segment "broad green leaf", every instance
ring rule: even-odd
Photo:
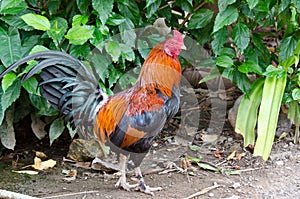
[[[250,9],[253,10],[251,9],[255,8],[259,1],[260,0],[246,0],[248,4]]]
[[[100,54],[94,54],[89,57],[89,61],[91,61],[92,62],[96,72],[99,76],[104,83],[107,76],[107,71],[109,64],[109,63],[106,57]]]
[[[117,26],[123,23],[123,21],[124,23],[126,19],[121,15],[117,14],[113,14],[115,15],[110,16],[107,20],[106,24],[108,25]]]
[[[21,46],[21,42],[19,33],[17,29],[12,27],[8,29],[8,31],[5,30],[0,27],[0,53],[0,58],[3,64],[7,67],[9,66],[20,59],[21,57],[21,50],[20,52]]]
[[[284,38],[281,42],[279,52],[279,58],[280,62],[282,62],[289,58],[294,53],[298,40],[297,38],[293,36],[291,36]]]
[[[114,62],[117,62],[120,56],[122,51],[121,50],[119,43],[116,41],[108,41],[105,47],[106,50],[109,55],[111,55],[112,58]]]
[[[189,160],[194,163],[199,163],[201,160],[201,158],[198,158],[192,157],[188,155],[187,155],[184,157],[188,160]]]
[[[135,47],[136,35],[134,28],[135,28],[133,23],[129,18],[125,18],[127,19],[122,23],[119,26],[119,28],[120,34],[124,43],[131,47]]]
[[[83,26],[75,26],[70,29],[65,37],[68,39],[69,39],[70,44],[78,45],[82,45],[90,39],[93,38],[94,26],[91,26],[85,25]]]
[[[122,51],[121,56],[122,54],[122,57],[131,62],[135,59],[135,55],[134,52],[131,47],[125,44],[120,44],[121,49]]]
[[[146,6],[145,8],[147,9],[147,13],[146,17],[149,18],[155,13],[161,4],[161,0],[146,0]]]
[[[227,7],[228,6],[236,2],[236,0],[228,0],[230,1],[226,0],[218,0],[218,2],[219,12],[223,12]]]
[[[50,145],[52,145],[53,141],[57,139],[63,132],[65,128],[64,122],[63,118],[56,118],[58,119],[54,120],[50,126],[49,135],[50,141]]]
[[[17,78],[13,83],[13,84],[8,87],[6,91],[5,91],[1,97],[1,102],[2,110],[5,111],[8,107],[12,105],[12,103],[16,101],[16,99],[18,99],[20,95],[21,81],[21,80]]]
[[[21,0],[2,0],[1,2],[0,0],[1,5],[0,10],[0,14],[7,15],[13,15],[18,14],[23,11],[27,8],[27,5],[25,1]]]
[[[70,52],[69,53],[75,57],[87,57],[91,51],[90,48],[90,46],[86,43],[82,45],[71,45],[70,50]]]
[[[244,24],[243,23],[239,23],[235,25],[232,31],[232,37],[234,42],[237,46],[241,53],[246,49],[249,44],[250,40],[250,31],[248,27]]]
[[[213,31],[214,33],[221,29],[222,28],[227,25],[229,25],[233,23],[237,20],[238,16],[239,16],[237,8],[236,8],[233,6],[228,6],[225,11],[221,12],[218,13],[215,20]]]
[[[128,17],[132,22],[133,20],[134,24],[138,24],[140,20],[140,11],[138,6],[136,2],[137,1],[127,0],[121,0],[123,1],[118,1],[117,4],[119,10],[122,15]]]
[[[233,48],[225,47],[224,47],[220,49],[220,54],[222,55],[226,55],[232,58],[235,58],[236,57],[236,53]]]
[[[86,25],[88,21],[88,16],[80,15],[75,15],[72,19],[72,27],[77,26]]]
[[[38,86],[38,82],[36,78],[34,77],[30,77],[30,78],[26,80],[23,84],[23,88],[29,93],[32,94],[36,94]]]
[[[67,31],[68,25],[67,20],[63,18],[59,17],[55,18],[50,21],[51,26],[50,30],[47,31],[47,33],[51,39],[52,38],[55,41],[57,41],[63,38],[63,37]]]
[[[283,75],[283,76],[279,78],[275,77],[267,77],[264,84],[263,92],[262,96],[262,100],[259,112],[257,128],[257,138],[254,150],[254,155],[262,156],[263,160],[267,160],[270,154],[275,136],[278,118],[279,113],[283,95],[286,85],[287,75]]]
[[[25,22],[26,23],[31,26],[38,30],[40,30],[44,31],[49,30],[51,26],[49,20],[45,17],[41,15],[29,13],[27,14],[21,16],[21,17]]]
[[[227,27],[225,27],[219,30],[219,31],[215,33],[214,37],[215,37],[213,41],[212,42],[212,48],[215,54],[218,55],[222,55],[220,51],[222,50],[224,45],[228,38],[228,32]]]
[[[246,74],[251,73],[262,74],[263,71],[262,70],[260,66],[255,62],[251,60],[247,60],[247,61],[241,64],[238,69],[239,71]]]
[[[81,14],[86,15],[90,14],[88,9],[90,5],[90,2],[92,1],[88,0],[76,0],[78,10],[79,9],[81,13]]]
[[[58,115],[58,111],[54,109],[46,99],[41,96],[32,94],[29,94],[29,97],[32,105],[38,109],[38,114],[41,115],[50,116],[54,116]]]
[[[8,73],[3,77],[2,82],[2,89],[4,93],[7,89],[8,88],[11,86],[17,77],[15,73],[11,72]]]
[[[202,79],[201,80],[199,83],[200,84],[215,78],[220,76],[220,72],[218,68],[216,67],[214,68],[212,68],[209,75],[206,76]]]
[[[98,12],[98,16],[100,19],[102,24],[104,25],[106,22],[110,13],[112,12],[114,3],[114,0],[108,0],[102,1],[96,0],[92,0],[92,5],[94,9]]]
[[[32,35],[30,36],[29,36],[23,39],[22,44],[21,53],[21,57],[24,57],[29,54],[30,51],[36,46],[37,46],[37,45],[40,40],[41,36],[39,35]]]
[[[188,25],[188,29],[196,29],[205,27],[208,23],[210,23],[213,16],[213,11],[212,11],[208,9],[200,9],[194,13],[189,21]]]
[[[233,66],[234,63],[233,62],[232,58],[228,57],[230,56],[224,55],[220,55],[222,56],[217,57],[216,61],[216,65],[221,67],[226,68]]]
[[[274,67],[273,65],[269,65],[266,69],[266,71],[262,74],[268,77],[283,77],[281,76],[285,75],[285,70],[281,67]]]
[[[3,21],[9,25],[19,29],[22,29],[28,31],[34,30],[35,29],[31,26],[27,25],[24,21],[24,20],[21,19],[20,16],[14,15],[6,15],[8,16],[4,16],[0,17],[0,21],[1,20]]]

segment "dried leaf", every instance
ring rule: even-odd
[[[36,157],[41,158],[47,158],[47,155],[44,153],[39,151],[35,151]]]
[[[231,160],[235,158],[236,153],[235,149],[227,158],[227,160]]]
[[[215,151],[214,152],[214,156],[220,159],[222,158],[223,151],[221,150],[217,150]]]
[[[24,170],[18,171],[12,170],[12,172],[22,174],[35,175],[39,174],[38,173],[37,171],[29,170]]]
[[[239,153],[241,154],[237,154],[236,156],[238,160],[242,160],[240,159],[246,155],[246,153]]]
[[[52,168],[56,165],[56,161],[55,161],[51,159],[44,161],[43,162],[40,158],[36,157],[34,159],[34,165],[32,165],[33,168],[39,170],[46,170],[50,168]]]
[[[63,174],[68,177],[76,177],[77,175],[77,170],[73,169],[69,170],[62,170],[62,174]]]

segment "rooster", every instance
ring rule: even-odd
[[[51,105],[65,115],[65,120],[71,123],[74,128],[80,125],[87,125],[92,127],[95,135],[101,146],[108,145],[111,149],[119,155],[120,169],[121,176],[115,185],[128,191],[136,190],[153,195],[154,191],[161,190],[161,187],[151,188],[145,184],[140,167],[141,162],[149,150],[154,139],[159,134],[166,122],[170,120],[178,111],[180,99],[179,92],[179,82],[181,78],[181,68],[178,56],[185,47],[181,33],[174,29],[173,36],[155,46],[150,52],[148,56],[143,63],[140,74],[136,82],[132,87],[108,97],[99,84],[98,79],[96,75],[77,59],[65,53],[54,51],[47,51],[30,55],[18,61],[6,69],[0,76],[0,78],[18,66],[23,64],[31,60],[35,60],[39,63],[23,76],[23,80],[26,80],[41,70],[39,84],[41,95],[49,101]],[[138,180],[138,184],[132,185],[128,184],[126,180],[126,171],[127,165],[135,170],[136,179]]]

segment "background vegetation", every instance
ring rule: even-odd
[[[0,5],[0,72],[13,63],[28,54],[48,49],[64,51],[82,60],[86,61],[93,50],[105,51],[108,56],[103,56],[96,60],[89,60],[86,64],[94,67],[100,78],[99,82],[110,92],[119,78],[132,68],[137,73],[148,51],[147,47],[161,39],[160,35],[154,34],[150,36],[146,42],[140,42],[138,33],[130,30],[151,26],[159,18],[165,18],[166,25],[174,29],[178,29],[206,48],[212,57],[212,62],[205,66],[213,68],[210,76],[206,77],[203,81],[213,78],[220,74],[234,82],[245,95],[238,115],[236,131],[242,134],[245,139],[245,145],[256,143],[255,154],[260,155],[267,159],[273,142],[280,105],[286,105],[288,116],[296,125],[296,133],[299,126],[300,74],[298,68],[300,46],[299,39],[299,25],[300,1],[294,0],[218,0],[176,0],[172,1],[156,0],[137,1],[131,0],[50,0],[1,0]],[[34,76],[21,85],[21,79],[23,72],[28,70],[35,64],[31,62],[26,66],[20,67],[15,71],[6,75],[1,81],[0,125],[0,136],[3,147],[13,149],[15,145],[14,123],[18,123],[23,118],[31,114],[32,128],[37,137],[41,138],[48,133],[42,128],[50,125],[49,134],[51,144],[63,132],[64,126],[63,121],[57,118],[58,114],[39,94],[37,87],[37,80]],[[130,75],[119,84],[124,88],[136,80]],[[248,74],[255,74],[258,79],[251,84]],[[258,130],[257,140],[255,140],[254,129],[257,123]],[[183,65],[188,68],[191,64],[182,58]],[[203,63],[195,62],[193,66],[203,66]],[[137,45],[146,47],[134,51]]]

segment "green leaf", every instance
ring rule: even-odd
[[[76,0],[78,10],[79,9],[81,13],[81,14],[86,15],[90,14],[89,13],[89,9],[88,9],[90,5],[90,2],[92,1],[88,0]]]
[[[251,9],[255,8],[259,1],[260,0],[246,0],[248,4],[250,9],[253,10]]]
[[[70,44],[78,45],[82,45],[90,39],[93,38],[94,26],[91,26],[85,25],[83,26],[75,26],[70,29],[65,37],[68,39],[69,39]]]
[[[195,158],[187,155],[184,157],[188,160],[189,160],[194,163],[199,163],[201,160],[201,158]]]
[[[241,53],[246,49],[249,44],[250,40],[250,31],[248,27],[245,24],[241,23],[237,23],[234,27],[232,31],[232,37],[234,42],[237,46]]]
[[[8,16],[4,16],[0,17],[0,19],[9,25],[19,29],[22,29],[26,31],[30,31],[34,29],[33,27],[26,24],[19,16],[15,15],[6,15]]]
[[[233,66],[234,63],[233,62],[232,58],[228,57],[230,56],[224,55],[220,55],[222,56],[217,57],[216,61],[216,65],[222,67],[227,68]]]
[[[108,25],[117,26],[121,24],[127,20],[121,15],[117,14],[113,14],[112,16],[108,18],[106,24]]]
[[[92,0],[92,5],[94,9],[98,12],[98,15],[100,19],[102,24],[104,25],[106,22],[110,13],[111,13],[113,8],[114,0],[108,0],[102,1],[96,0]]]
[[[1,2],[0,0],[1,5],[0,10],[0,14],[7,15],[7,14],[11,15],[15,15],[18,14],[23,11],[27,8],[27,5],[25,1],[21,0],[2,0]]]
[[[0,45],[0,58],[3,64],[7,67],[9,66],[20,59],[21,57],[21,50],[20,52],[21,47],[21,43],[19,33],[17,29],[12,27],[8,29],[7,33],[4,29],[3,30],[0,26]]]
[[[120,44],[121,49],[122,51],[121,56],[122,54],[122,57],[131,62],[135,59],[135,55],[134,52],[131,47],[125,44]]]
[[[66,19],[59,17],[55,18],[50,21],[51,26],[50,30],[47,31],[47,33],[51,39],[52,38],[55,41],[57,41],[63,38],[64,34],[67,32],[68,24]]]
[[[117,62],[121,54],[121,49],[119,43],[116,41],[108,41],[106,44],[105,48],[108,54],[111,55],[112,58],[114,62]]]
[[[206,25],[210,23],[213,16],[213,11],[212,11],[208,9],[200,9],[194,13],[189,21],[188,25],[188,29],[196,29],[205,27]]]
[[[270,154],[275,136],[279,113],[285,87],[286,85],[287,75],[283,75],[283,76],[279,78],[275,77],[267,77],[264,84],[263,92],[262,96],[262,100],[259,112],[257,128],[257,138],[254,150],[254,155],[262,156],[263,160],[267,160]]]
[[[15,73],[11,72],[8,73],[3,77],[2,82],[2,89],[4,93],[7,89],[7,88],[11,86],[17,77]]]
[[[70,50],[70,52],[69,53],[75,57],[87,57],[91,51],[90,48],[90,46],[86,43],[82,45],[71,45]]]
[[[22,44],[21,53],[21,57],[24,57],[29,54],[30,51],[36,46],[37,46],[37,44],[40,40],[41,36],[39,35],[32,35],[30,36],[29,36],[23,39]]]
[[[147,8],[147,13],[146,17],[149,18],[155,13],[157,12],[157,10],[161,4],[161,0],[146,0],[146,4],[145,8]]]
[[[262,70],[260,66],[255,62],[251,60],[247,60],[247,61],[241,64],[238,69],[239,71],[246,74],[251,73],[262,74],[263,71]]]
[[[38,30],[40,30],[44,31],[49,30],[51,26],[49,20],[45,17],[41,15],[29,13],[27,14],[21,16],[21,17],[25,22],[26,23],[31,26]]]
[[[130,19],[130,20],[134,22],[134,24],[138,24],[140,20],[140,11],[138,6],[136,2],[137,1],[127,0],[121,0],[123,1],[118,1],[117,4],[119,10],[123,17],[124,16],[125,16]]]
[[[292,90],[292,96],[294,100],[300,100],[300,88],[296,88]]]
[[[208,164],[204,163],[198,163],[198,166],[203,169],[212,171],[217,172],[218,172],[222,169],[215,167],[214,167]]]
[[[223,27],[223,28],[216,32],[214,36],[214,40],[212,42],[212,48],[215,54],[218,55],[222,55],[222,53],[220,52],[223,48],[224,45],[228,38],[228,32],[227,27]]]
[[[80,15],[75,15],[72,19],[72,27],[77,26],[86,25],[88,21],[88,16]]]
[[[266,69],[266,71],[262,74],[268,77],[281,77],[285,74],[285,70],[283,68],[279,67],[274,67],[273,65],[269,65]]]
[[[13,83],[13,84],[8,87],[6,91],[5,91],[1,97],[1,102],[2,110],[5,111],[8,107],[12,105],[12,103],[16,101],[16,99],[18,99],[20,95],[21,81],[21,80],[17,78]]]
[[[53,141],[57,139],[63,132],[65,128],[64,121],[62,118],[56,118],[58,119],[54,120],[50,126],[49,135],[50,141],[50,145],[52,145]]]
[[[26,80],[23,84],[23,88],[29,93],[31,94],[35,94],[37,93],[38,83],[37,79],[34,77],[30,77],[30,78]]]
[[[237,20],[238,16],[239,16],[237,8],[236,8],[233,6],[228,6],[224,12],[219,12],[216,17],[213,30],[214,33],[221,29],[222,28],[227,25],[229,25],[233,23]]]
[[[235,127],[235,132],[239,133],[239,134],[243,135],[244,141],[244,146],[248,146],[249,144],[254,145],[255,138],[255,134],[254,130],[256,126],[258,111],[259,106],[261,101],[262,95],[263,86],[264,82],[264,78],[258,78],[251,86],[251,88],[248,95],[244,95],[239,106],[237,116]]]
[[[201,80],[199,83],[200,84],[215,78],[220,76],[220,72],[218,68],[216,67],[214,68],[212,68],[209,75],[206,76],[202,79]]]
[[[279,52],[279,58],[280,62],[282,62],[289,58],[294,53],[298,40],[298,39],[293,36],[291,36],[284,38],[281,42]]]
[[[135,45],[136,38],[136,34],[134,29],[135,27],[132,21],[128,18],[126,18],[126,20],[122,23],[119,26],[120,36],[121,34],[122,39],[125,43],[126,44],[131,47],[134,47]]]
[[[38,114],[41,115],[50,116],[54,116],[58,115],[58,111],[52,107],[48,101],[44,98],[42,96],[31,94],[29,94],[29,97],[32,105],[38,109]]]
[[[219,12],[223,12],[227,7],[228,6],[236,2],[236,0],[228,0],[230,1],[226,0],[219,0],[218,2]]]

